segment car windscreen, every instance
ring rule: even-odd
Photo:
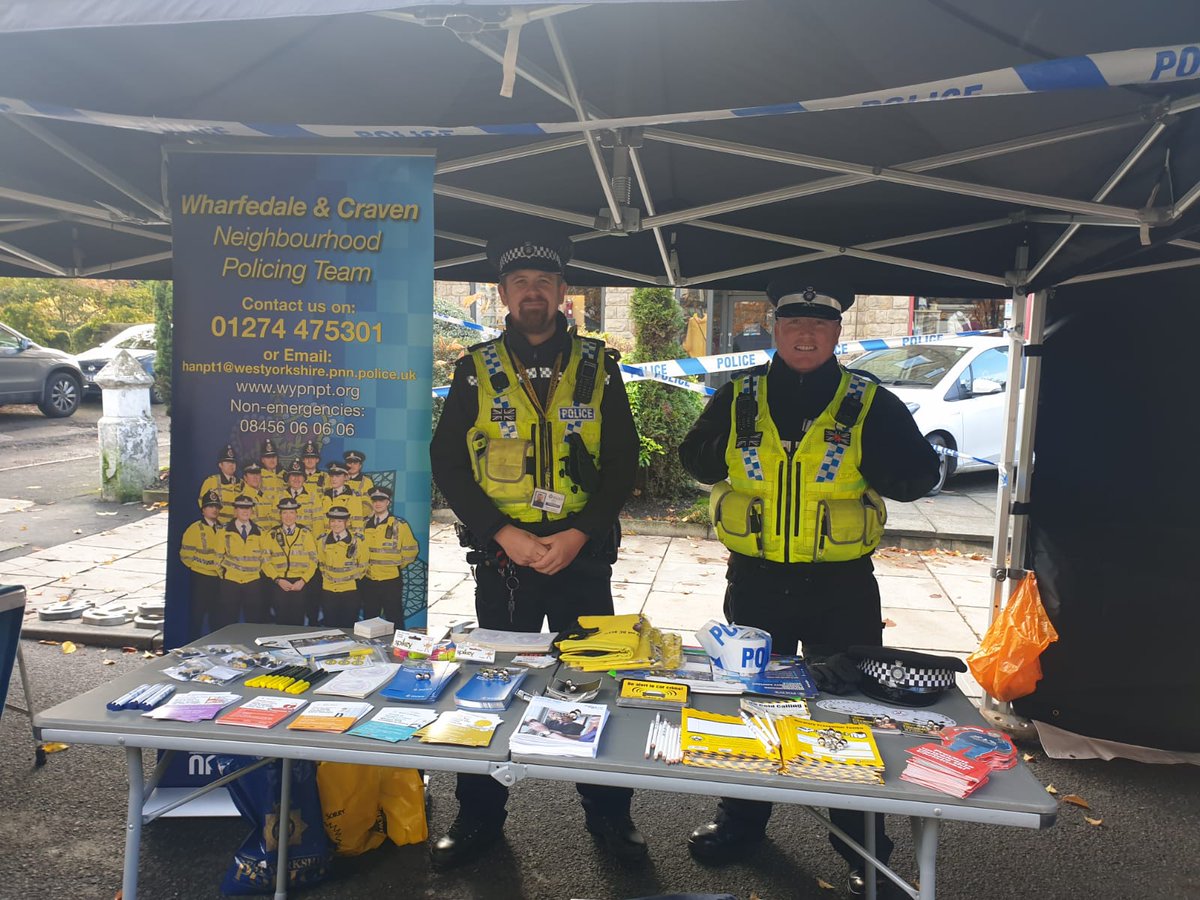
[[[864,370],[877,378],[883,385],[924,386],[931,387],[939,381],[970,348],[962,346],[940,345],[921,345],[899,348],[891,348],[870,352],[850,363],[854,369]]]

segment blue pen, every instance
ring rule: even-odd
[[[140,696],[154,688],[155,686],[151,684],[142,684],[123,695],[113,700],[107,702],[106,708],[111,711],[119,711],[136,707],[136,702]]]
[[[153,690],[139,699],[137,705],[142,710],[147,711],[153,709],[169,698],[175,691],[175,687],[170,684],[164,684],[157,687]]]

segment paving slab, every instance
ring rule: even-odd
[[[943,571],[941,567],[931,565],[930,570],[949,598],[958,608],[990,608],[992,601],[992,580],[984,574],[969,575],[965,574],[957,574],[959,570]]]
[[[714,595],[697,594],[682,596],[673,592],[651,590],[643,607],[643,612],[656,627],[693,632],[711,619],[724,620],[722,597]],[[695,643],[694,633],[689,643]]]
[[[877,573],[876,577],[879,584],[882,603],[884,607],[949,611],[953,612],[955,608],[936,579],[927,574],[923,577],[897,576]]]
[[[904,647],[939,653],[970,653],[978,646],[978,638],[957,611],[940,611],[911,609],[883,606],[883,616],[896,624],[885,628],[883,638],[885,645]]]

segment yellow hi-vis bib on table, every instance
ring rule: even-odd
[[[870,553],[880,543],[887,512],[882,498],[868,486],[860,470],[863,423],[876,393],[876,385],[865,377],[843,370],[839,387],[830,405],[811,423],[797,447],[789,455],[769,414],[766,371],[756,371],[735,380],[730,434],[725,453],[730,478],[714,487],[710,501],[711,517],[721,542],[736,553],[777,562],[836,562],[854,560]]]
[[[589,495],[570,478],[566,461],[569,454],[568,435],[579,434],[598,470],[601,428],[600,406],[604,390],[604,345],[602,341],[572,335],[571,356],[546,403],[544,416],[530,398],[501,339],[471,347],[478,388],[478,412],[475,424],[466,434],[475,480],[506,517],[525,522],[561,519],[584,508]],[[531,506],[535,489],[541,488],[564,496],[561,510],[542,510]]]

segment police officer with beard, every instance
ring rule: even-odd
[[[564,631],[581,615],[612,615],[611,564],[616,558],[618,512],[634,487],[639,443],[615,355],[600,341],[576,336],[559,310],[566,294],[565,267],[570,257],[570,243],[558,236],[530,232],[490,241],[487,255],[497,270],[499,295],[508,310],[504,336],[472,347],[459,362],[431,447],[433,477],[467,530],[468,559],[476,564],[476,610],[479,626],[537,633],[547,619],[551,631]],[[433,863],[441,868],[470,860],[501,838],[508,789],[488,776],[460,775],[456,794],[461,806],[455,822],[430,850]],[[629,815],[632,790],[579,784],[587,829],[613,853],[627,859],[644,857],[647,846]]]
[[[838,654],[852,646],[882,644],[881,600],[870,557],[882,537],[886,513],[881,495],[908,502],[925,495],[938,479],[939,460],[902,402],[870,379],[842,368],[833,355],[841,333],[841,315],[854,299],[830,296],[796,281],[779,280],[766,289],[775,309],[775,354],[769,365],[752,369],[718,390],[679,448],[684,467],[701,482],[714,484],[710,506],[717,535],[730,550],[724,611],[729,621],[770,631],[775,653],[794,654],[799,641],[809,661]],[[741,859],[764,837],[771,804],[725,797],[715,820],[692,831],[688,844],[692,856],[715,865]],[[832,833],[831,844],[850,863],[849,888],[853,894],[865,891],[862,858]],[[831,821],[861,844],[865,833],[863,813],[832,809]],[[875,850],[885,864],[892,847],[878,815]],[[878,882],[883,896],[892,888],[886,877]]]

